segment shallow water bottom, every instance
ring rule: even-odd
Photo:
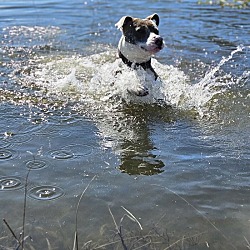
[[[185,197],[186,202],[172,193],[164,191],[162,187],[156,187],[152,184],[126,178],[127,184],[132,187],[125,190],[127,195],[123,192],[113,190],[109,192],[109,198],[112,194],[113,200],[102,195],[90,195],[95,191],[95,185],[98,185],[98,177],[92,185],[88,189],[81,202],[78,213],[78,244],[84,249],[123,249],[121,239],[117,232],[114,219],[122,231],[122,237],[127,247],[141,247],[145,245],[146,249],[164,249],[170,247],[177,250],[181,247],[187,249],[204,249],[208,248],[215,249],[243,249],[248,243],[239,235],[246,235],[249,231],[247,218],[238,218],[239,212],[246,213],[249,208],[243,208],[241,211],[228,209],[227,215],[219,216],[217,212],[207,212],[204,209],[196,210],[193,206],[199,207],[196,202],[186,203],[194,197]],[[74,198],[65,196],[65,197],[55,202],[46,203],[45,201],[34,201],[28,200],[28,204],[26,209],[27,217],[25,229],[26,235],[32,236],[32,241],[28,238],[25,243],[27,249],[33,249],[29,246],[39,249],[48,249],[50,248],[71,249],[73,243],[75,228],[75,220],[76,206],[79,196]],[[21,219],[22,209],[20,205],[19,212],[9,211],[7,218],[12,228],[15,228],[15,232],[21,232],[20,223],[15,217]],[[138,224],[130,219],[124,214],[130,215],[120,206],[123,206],[131,213],[135,216],[140,223],[143,230],[141,230]],[[0,239],[5,246],[13,246],[13,241],[10,236],[4,240]],[[156,199],[152,198],[157,191],[161,193]],[[9,235],[9,231],[3,228],[2,234]],[[146,194],[142,194],[145,189],[152,189]],[[141,190],[136,189],[139,183]],[[123,199],[117,200],[122,195]],[[12,218],[8,217],[12,214]],[[111,210],[112,214],[108,211]]]
[[[26,178],[28,177],[26,190],[27,194],[25,225],[25,235],[31,236],[25,240],[25,249],[71,249],[74,241],[77,205],[83,191],[88,186],[80,202],[77,219],[77,223],[79,246],[83,249],[123,249],[121,237],[127,247],[153,249],[207,249],[243,249],[248,245],[246,240],[249,233],[249,201],[246,195],[248,177],[247,166],[248,162],[243,153],[235,157],[225,157],[228,153],[228,149],[222,151],[219,130],[212,133],[194,121],[192,123],[184,118],[168,123],[161,119],[137,120],[137,140],[122,141],[120,137],[106,138],[102,137],[102,130],[97,129],[100,123],[96,123],[80,115],[68,116],[66,110],[44,122],[36,124],[27,122],[26,109],[5,105],[1,108],[26,114],[2,130],[8,132],[1,141],[3,146],[2,151],[2,166],[0,171],[1,179],[8,182],[1,182],[2,188],[0,194],[4,200],[0,205],[1,217],[5,219],[17,235],[21,232]],[[6,225],[1,224],[1,245],[13,247],[16,243]],[[122,229],[122,236],[118,236],[115,222]],[[21,185],[16,186],[12,179],[20,181]],[[217,139],[217,147],[213,146],[213,141]],[[232,148],[240,144],[230,144]]]

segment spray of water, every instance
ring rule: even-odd
[[[30,69],[25,68],[22,72],[22,77],[18,76],[17,81],[27,85],[35,85],[44,92],[40,95],[55,96],[61,100],[70,100],[93,107],[108,107],[108,109],[114,109],[122,103],[156,104],[169,106],[182,111],[195,111],[201,118],[209,113],[209,108],[212,101],[216,100],[216,96],[221,94],[229,89],[230,85],[237,84],[244,78],[249,78],[249,72],[245,72],[234,81],[232,75],[226,75],[227,80],[223,80],[222,75],[216,75],[224,65],[232,59],[234,55],[244,50],[244,46],[238,46],[228,57],[224,57],[216,66],[207,71],[204,77],[194,84],[185,73],[173,66],[160,64],[156,59],[152,59],[152,65],[160,77],[156,82],[151,75],[150,75],[142,69],[132,70],[122,63],[120,59],[115,58],[116,51],[111,49],[106,52],[85,57],[80,56],[76,56],[48,58],[44,57],[34,60],[29,64]],[[148,95],[144,97],[137,96],[128,90],[142,88],[146,87],[149,91]]]

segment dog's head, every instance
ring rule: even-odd
[[[160,20],[158,14],[154,14],[144,19],[136,18],[129,16],[125,16],[120,19],[116,24],[117,28],[121,30],[123,35],[121,39],[119,44],[119,48],[123,53],[124,49],[130,55],[126,49],[126,46],[133,50],[132,53],[137,54],[140,58],[139,54],[143,55],[147,58],[160,51],[164,46],[163,38],[159,34],[158,26]]]

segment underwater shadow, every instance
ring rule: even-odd
[[[105,144],[112,148],[114,152],[120,156],[120,161],[119,168],[122,173],[126,173],[130,175],[153,175],[162,173],[164,170],[165,163],[156,152],[157,150],[152,139],[151,134],[153,130],[153,124],[157,122],[171,123],[171,122],[175,121],[175,115],[172,108],[168,106],[155,105],[149,104],[125,104],[118,110],[109,114],[108,119],[103,120],[101,127],[99,122],[98,127]],[[115,120],[117,122],[111,122]]]

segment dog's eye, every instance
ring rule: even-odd
[[[137,33],[142,34],[146,32],[146,29],[143,27],[138,27],[136,30]]]
[[[147,27],[143,27],[144,26],[140,27],[137,27],[135,30],[135,36],[137,41],[141,42],[145,42],[147,39],[150,33],[150,31]]]

